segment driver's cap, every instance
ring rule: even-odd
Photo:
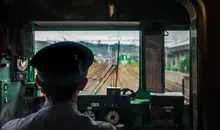
[[[80,82],[85,79],[88,70],[91,65],[92,65],[94,58],[92,51],[90,49],[83,45],[75,42],[70,42],[64,41],[66,42],[59,42],[48,46],[38,51],[36,55],[34,55],[30,62],[31,66],[37,69],[37,75],[39,80],[43,82],[45,84],[53,84],[57,86],[62,86],[75,84]]]

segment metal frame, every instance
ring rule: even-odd
[[[146,92],[145,76],[145,72],[142,72],[142,70],[145,70],[143,66],[145,65],[143,59],[145,59],[145,54],[143,48],[144,48],[143,41],[144,36],[143,34],[143,30],[140,26],[140,22],[134,21],[133,22],[129,21],[128,22],[126,21],[37,21],[33,22],[35,23],[34,27],[35,31],[55,31],[53,30],[61,31],[65,30],[66,31],[93,31],[100,30],[98,31],[105,30],[113,31],[124,30],[137,30],[141,31],[140,34],[139,58],[140,62],[139,73],[139,87],[137,91],[138,93],[141,89],[142,92]],[[162,83],[164,90],[162,91],[165,91],[165,71],[163,65],[162,68]],[[177,26],[179,28],[175,28],[175,27],[168,29],[171,30],[188,30],[187,27]],[[162,58],[162,62],[164,62],[163,54],[164,52],[164,48],[163,46]]]
[[[199,129],[203,130],[205,125],[206,119],[203,114],[204,114],[204,105],[202,100],[201,99],[203,92],[206,79],[203,79],[204,76],[202,72],[203,72],[204,66],[207,61],[207,34],[207,19],[205,7],[202,1],[201,0],[191,1],[191,2],[187,0],[179,0],[181,4],[185,7],[189,14],[190,18],[190,26],[191,24],[190,31],[190,38],[191,36],[190,43],[190,118],[189,122],[190,124],[189,129],[191,130],[195,130]],[[199,106],[194,106],[194,98],[193,92],[197,92],[198,103],[195,104]],[[198,117],[196,117],[198,121],[195,121],[193,114],[194,114],[194,110],[192,110],[196,107],[198,113]],[[196,125],[193,123],[197,123],[195,124],[198,125],[198,129]],[[194,44],[191,43],[194,42]],[[199,78],[200,80],[197,79]]]
[[[54,29],[61,30],[67,30],[65,31],[72,30],[78,31],[83,30],[121,30],[139,30],[143,29],[139,26],[139,22],[137,21],[99,21],[34,21],[35,25],[34,26],[35,30],[40,31],[49,31],[49,30],[53,31]],[[176,25],[178,26],[171,26],[166,28],[166,30],[173,30],[171,31],[178,30],[187,30],[191,29],[187,26],[185,26],[179,25],[181,26]]]
[[[140,30],[139,23],[140,22],[119,22],[115,21],[111,22],[105,21],[85,21],[48,21],[36,21],[35,24],[35,30],[38,31],[55,31],[53,30],[61,31],[63,30],[68,31],[72,30],[73,31],[82,31],[107,30]]]

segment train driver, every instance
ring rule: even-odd
[[[77,109],[77,99],[79,92],[83,90],[86,85],[88,80],[86,77],[89,67],[92,65],[94,58],[92,51],[86,47],[78,43],[64,41],[66,42],[61,42],[50,45],[38,51],[36,55],[32,58],[30,62],[31,66],[37,69],[36,84],[40,87],[45,96],[45,103],[41,109],[38,112],[31,114],[25,118],[15,119],[10,121],[3,125],[2,130],[117,130],[114,126],[109,123],[99,121],[95,121],[89,117],[81,113]]]

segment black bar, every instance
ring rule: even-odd
[[[119,58],[120,48],[120,41],[118,41],[118,48],[117,59],[117,63],[116,74],[116,78],[115,87],[117,87],[118,75],[119,62]]]
[[[183,77],[182,82],[182,92],[185,97],[185,85],[184,81],[185,81]]]
[[[9,67],[9,66],[8,62],[7,64],[0,64],[0,68]]]

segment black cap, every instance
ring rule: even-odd
[[[85,46],[81,44],[74,42],[70,42],[64,41],[66,42],[59,42],[48,46],[38,51],[36,55],[34,55],[30,62],[30,65],[38,70],[38,73],[42,73],[44,75],[49,75],[53,76],[53,80],[55,80],[54,83],[57,78],[62,77],[66,80],[62,82],[68,82],[68,80],[77,80],[76,77],[78,77],[80,81],[80,75],[84,75],[85,78],[85,71],[87,74],[87,71],[92,64],[94,59],[94,56],[91,50]],[[69,79],[68,78],[69,75]]]

